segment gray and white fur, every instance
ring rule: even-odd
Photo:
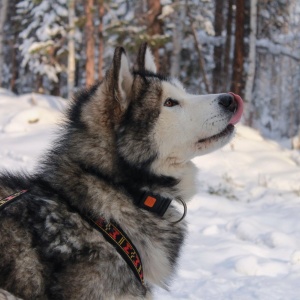
[[[176,200],[181,199],[188,201],[195,193],[195,168],[191,160],[195,156],[206,154],[225,145],[232,137],[234,129],[229,123],[236,110],[235,103],[228,94],[208,95],[189,95],[178,80],[158,74],[149,48],[144,43],[140,48],[135,70],[130,69],[124,48],[116,48],[112,64],[103,81],[77,94],[70,105],[58,138],[41,162],[38,170],[32,175],[3,173],[0,178],[0,199],[23,189],[29,190],[17,200],[0,211],[0,292],[0,299],[56,299],[88,300],[113,299],[152,299],[152,289],[156,285],[166,288],[174,273],[186,233],[186,222],[173,223],[182,216],[172,204],[163,217],[138,207],[135,202],[136,195],[142,191],[148,191]],[[127,264],[110,243],[82,217],[88,214],[97,217],[101,216],[118,224],[129,237],[139,252],[143,263],[145,286],[141,285]]]

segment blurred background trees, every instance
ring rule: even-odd
[[[151,46],[160,72],[177,77],[182,81],[190,92],[203,93],[216,93],[232,91],[241,95],[246,101],[245,123],[258,129],[267,136],[272,138],[293,137],[300,131],[300,0],[169,0],[52,0],[1,0],[0,15],[0,86],[9,89],[18,94],[30,92],[36,92],[69,97],[78,89],[102,79],[110,63],[114,47],[118,45],[124,46],[133,62],[140,43],[146,40]]]

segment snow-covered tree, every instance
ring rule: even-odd
[[[68,12],[66,0],[55,0],[51,1],[43,0],[34,1],[24,0],[18,3],[18,13],[22,15],[22,23],[24,28],[20,35],[22,42],[20,47],[23,59],[22,64],[23,68],[27,67],[32,73],[36,75],[38,79],[38,89],[43,89],[43,77],[45,76],[52,84],[52,89],[59,89],[59,76],[66,66],[66,56],[67,50],[66,43],[67,39],[68,17]],[[58,90],[53,93],[57,94]]]
[[[180,74],[181,52],[183,47],[182,43],[182,39],[184,38],[183,32],[184,34],[184,24],[186,17],[186,11],[183,4],[181,0],[175,0],[175,4],[174,8],[171,6],[165,6],[165,11],[167,7],[170,14],[172,12],[174,25],[172,29],[172,40],[173,48],[171,60],[171,66],[170,75],[173,76],[177,76]]]
[[[254,82],[255,73],[256,65],[256,50],[257,28],[257,0],[251,0],[250,13],[250,26],[249,49],[249,54],[248,67],[246,79],[245,94],[245,100],[248,105],[248,109],[246,111],[247,116],[246,117],[246,123],[251,124],[251,120],[252,116],[251,107],[252,107],[251,102],[249,106],[249,104],[252,100],[253,94],[252,94]]]
[[[0,21],[2,30],[1,31],[1,39],[0,46],[2,54],[3,59],[0,63],[0,77],[2,77],[1,83],[3,87],[8,88],[15,92],[22,92],[22,83],[19,75],[22,74],[22,70],[20,70],[20,59],[21,59],[19,51],[19,40],[18,36],[21,29],[20,23],[20,19],[16,13],[16,5],[19,0],[11,0],[6,3],[6,0],[2,2],[2,6],[0,9],[0,15],[1,13]]]
[[[258,24],[256,48],[256,69],[252,101],[253,121],[253,125],[266,135],[273,138],[290,137],[296,134],[299,128],[300,102],[299,92],[300,80],[299,76],[300,48],[299,30],[300,10],[298,1],[288,0],[275,0],[271,1],[258,1]]]
[[[215,66],[213,70],[213,77],[212,90],[216,93],[221,91],[223,86],[222,66],[223,60],[223,45],[221,43],[214,45],[214,60]],[[220,0],[216,0],[215,3],[215,13],[214,24],[215,36],[218,37],[222,37],[224,19],[223,15],[224,7],[224,2],[226,1]]]
[[[244,70],[245,48],[245,2],[247,1],[241,0],[236,0],[235,35],[234,57],[233,58],[233,69],[231,87],[231,91],[242,96],[244,92],[244,79],[243,81],[244,74]]]
[[[4,26],[7,14],[8,8],[8,0],[2,0],[0,6],[1,10],[0,8],[0,88],[2,85],[2,80],[4,61],[4,50],[3,52],[4,44]]]

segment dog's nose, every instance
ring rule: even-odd
[[[233,96],[229,94],[225,94],[220,96],[219,95],[218,102],[219,100],[218,104],[231,112],[235,112],[237,109],[238,105]]]

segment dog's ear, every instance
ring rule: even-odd
[[[112,84],[113,85],[108,85],[113,87],[114,98],[118,101],[122,109],[126,108],[128,104],[132,86],[133,80],[133,76],[130,70],[129,66],[129,62],[127,58],[125,50],[121,47],[117,47],[115,50],[111,69],[109,71],[109,78]]]
[[[157,71],[157,68],[155,63],[154,58],[151,51],[146,42],[142,44],[139,49],[137,61],[138,70],[141,71],[150,71],[154,73],[158,72]]]

